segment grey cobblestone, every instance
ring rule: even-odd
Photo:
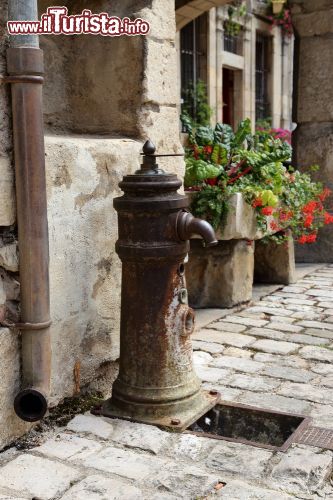
[[[333,374],[333,364],[322,363],[318,363],[317,364],[313,364],[310,368],[314,373],[322,375],[328,375]]]
[[[235,347],[227,347],[224,351],[224,355],[227,356],[232,357],[236,357],[250,359],[253,355],[254,354],[250,351],[243,349],[242,349]]]
[[[326,452],[322,454],[315,453],[312,449],[302,449],[296,448],[288,451],[286,455],[282,456],[280,462],[272,469],[272,477],[276,482],[277,487],[281,489],[286,489],[290,491],[309,494],[314,494],[323,487],[325,481],[332,471],[332,457],[330,452]]]
[[[212,367],[208,367],[200,365],[195,366],[195,370],[198,376],[202,381],[207,382],[219,382],[220,380],[224,380],[229,377],[230,373],[230,371],[225,369],[221,369]]]
[[[330,344],[330,340],[328,339],[323,338],[319,337],[315,337],[308,334],[289,334],[286,338],[285,340],[292,342],[292,341],[300,344],[313,345],[317,346],[320,345],[326,345]]]
[[[303,347],[299,352],[299,355],[306,359],[321,361],[325,361],[328,362],[333,363],[333,350],[331,350],[319,347],[311,346],[305,346],[307,347]]]
[[[332,292],[331,290],[319,289],[317,290],[313,288],[305,292],[309,297],[317,297],[325,299],[325,298],[330,299],[332,298]]]
[[[112,421],[114,425],[114,432],[112,436],[112,441],[130,448],[136,448],[156,454],[160,452],[170,441],[170,436],[156,427],[115,419]]]
[[[204,329],[197,333],[194,333],[193,338],[196,340],[201,340],[210,342],[223,344],[236,347],[244,347],[252,344],[255,340],[254,338],[249,336],[235,333]]]
[[[252,447],[236,443],[231,443],[221,442],[213,449],[206,462],[207,468],[218,470],[219,474],[225,474],[233,476],[239,476],[247,478],[253,478],[257,479],[263,475],[266,465],[272,454],[271,452],[261,449],[255,449]]]
[[[221,399],[224,401],[232,402],[233,401],[237,401],[239,398],[242,392],[241,390],[229,387],[224,386],[222,381],[218,384],[203,384],[203,388],[204,387],[208,389],[214,389],[221,393]]]
[[[263,337],[275,340],[285,340],[286,338],[285,334],[280,332],[279,331],[268,328],[264,327],[266,328],[252,328],[246,332],[249,333],[247,334],[257,337]]]
[[[272,304],[268,306],[262,305],[254,306],[250,308],[249,307],[249,311],[265,313],[265,314],[282,316],[280,315],[290,316],[292,315],[294,311],[293,310],[281,308],[280,304],[275,306],[277,307],[271,307],[274,305]]]
[[[269,323],[269,328],[274,330],[274,329],[282,332],[295,333],[299,333],[303,330],[302,326],[286,323],[271,321],[273,322]]]
[[[290,324],[295,322],[296,320],[296,318],[283,316],[278,316],[274,315],[272,318],[272,319],[274,322],[283,323],[288,323]],[[269,325],[266,326],[270,327]]]
[[[212,364],[212,366],[220,368],[228,368],[247,373],[256,373],[264,368],[264,364],[249,359],[229,357],[230,356],[225,356],[216,359]]]
[[[263,374],[272,377],[276,377],[282,379],[290,380],[290,381],[307,383],[315,378],[315,375],[310,373],[306,370],[297,369],[288,367],[274,366],[269,366],[264,369]]]
[[[227,483],[225,487],[220,490],[219,497],[226,500],[294,500],[295,497],[276,491],[269,489],[264,489],[260,487],[251,485],[238,480],[232,480]]]
[[[140,454],[129,450],[125,450],[113,447],[108,447],[93,456],[88,457],[81,463],[86,467],[115,474],[122,477],[132,479],[138,481],[142,481],[151,475],[155,474],[171,462],[169,462],[152,456]]]
[[[325,388],[313,386],[313,385],[297,383],[292,383],[288,382],[281,387],[278,391],[280,395],[293,398],[311,401],[319,403],[324,403],[333,404],[333,390]]]
[[[206,328],[210,329],[214,329],[215,330],[225,332],[223,331],[234,333],[240,333],[246,330],[246,326],[242,324],[238,324],[234,323],[231,322],[229,317],[227,317],[228,321],[228,322],[221,320],[218,322],[213,323]]]
[[[143,494],[139,489],[132,485],[123,483],[120,480],[107,478],[99,475],[91,475],[86,478],[72,487],[60,500],[118,500],[122,499],[131,500],[140,500],[144,498]]]
[[[309,402],[300,400],[294,398],[286,397],[280,395],[263,393],[247,392],[239,397],[239,402],[260,408],[271,409],[271,410],[294,413],[299,414],[307,414],[310,412],[311,406]]]
[[[207,438],[199,437],[195,435],[187,434],[176,435],[175,438],[176,442],[170,453],[170,456],[180,456],[183,458],[187,458],[193,461],[200,461],[207,457],[216,443],[212,440]]]
[[[283,354],[291,354],[295,352],[299,349],[300,345],[290,342],[283,342],[267,339],[257,340],[251,347],[253,349],[270,353]]]
[[[263,353],[257,352],[253,359],[260,362],[265,363],[270,363],[277,364],[280,366],[286,366],[294,368],[303,368],[307,369],[309,362],[302,358],[298,356],[293,355],[289,356],[276,355],[276,354]]]
[[[43,500],[49,500],[59,496],[69,488],[72,482],[79,479],[82,473],[71,467],[57,462],[27,454],[19,456],[0,469],[0,488],[7,488],[12,490],[20,495]]]
[[[212,491],[214,487],[219,481],[219,475],[216,473],[208,473],[197,467],[188,466],[183,468],[176,465],[175,466],[167,470],[162,471],[154,477],[153,475],[150,480],[151,486],[162,492],[166,491],[177,495],[177,498],[182,498],[186,499],[202,497]]]
[[[213,358],[209,353],[202,351],[195,351],[193,354],[193,360],[194,364],[205,365],[205,364],[209,364],[213,359]]]
[[[268,322],[269,321],[260,319],[256,319],[249,317],[231,316],[229,316],[226,318],[228,322],[247,326],[260,327],[266,326]],[[224,323],[223,320],[222,323]]]
[[[321,318],[322,314],[318,312],[310,311],[297,311],[292,314],[292,316],[293,318],[303,320],[303,319],[316,320]]]
[[[322,307],[321,308],[333,310],[333,302],[329,301],[323,301],[318,303],[318,307]],[[325,311],[325,314],[330,314],[326,312],[328,311]]]
[[[321,337],[333,340],[333,331],[331,330],[323,329],[307,328],[302,332],[305,334],[314,336]]]
[[[204,342],[193,340],[192,343],[193,350],[195,351],[199,350],[207,352],[211,354],[221,354],[224,350],[225,349],[223,345],[215,343]]]
[[[111,421],[102,420],[95,416],[91,415],[77,415],[68,423],[67,428],[69,430],[80,433],[88,433],[104,439],[109,439],[113,432],[113,429]]]
[[[228,381],[228,385],[232,387],[248,390],[260,392],[264,392],[271,391],[278,388],[281,382],[267,377],[256,377],[243,374],[236,374]]]
[[[55,438],[48,440],[39,447],[32,449],[36,452],[47,456],[50,458],[57,458],[63,460],[77,460],[83,459],[91,454],[100,451],[103,446],[99,443],[90,439],[82,438],[74,435],[62,433]]]
[[[300,294],[304,293],[307,289],[311,287],[311,284],[307,285],[309,286],[285,286],[282,290],[282,292],[294,293],[295,294]]]
[[[307,321],[309,320],[298,322],[298,325],[308,328],[319,329],[325,329],[333,331],[333,325],[329,324],[330,323],[326,324],[324,322],[314,321]]]

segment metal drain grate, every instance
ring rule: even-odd
[[[298,434],[294,442],[320,448],[328,449],[329,450],[333,450],[333,430],[323,428],[315,427],[307,427],[304,432]]]

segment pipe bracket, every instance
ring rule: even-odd
[[[13,325],[16,328],[20,330],[39,330],[48,328],[52,323],[52,322],[50,319],[49,321],[38,323],[27,323],[29,322],[21,323],[17,323]]]
[[[30,83],[43,84],[44,80],[45,79],[41,76],[33,75],[22,75],[12,76],[0,75],[0,83],[8,84],[9,82],[10,84],[17,83]]]

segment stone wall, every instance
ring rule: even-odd
[[[52,331],[52,405],[75,393],[78,380],[82,388],[92,388],[110,392],[119,354],[120,262],[114,250],[117,233],[117,217],[112,205],[114,197],[120,194],[118,184],[122,177],[138,168],[140,158],[139,153],[145,139],[150,137],[161,152],[181,152],[177,103],[174,2],[170,0],[115,0],[110,4],[107,0],[94,2],[93,12],[105,11],[121,17],[140,17],[152,23],[149,37],[131,37],[109,38],[89,36],[71,37],[41,37],[46,65],[44,100],[46,165],[50,246],[50,271]],[[0,311],[6,311],[7,321],[19,311],[18,270],[10,119],[9,92],[6,86],[0,85],[0,266]],[[6,327],[0,329],[0,374],[3,381],[0,392],[0,449],[28,428],[13,415],[12,404],[20,383],[20,336]],[[183,160],[174,158],[160,161],[160,167],[183,174]],[[88,4],[83,1],[67,2],[71,13],[81,12]],[[0,72],[5,73],[5,40],[3,36],[0,40]],[[4,28],[6,5],[0,5],[0,22]],[[41,13],[54,2],[40,1]]]
[[[314,2],[310,0],[295,0],[291,2],[293,20],[297,35],[296,50],[296,69],[294,95],[295,104],[294,119],[298,124],[295,134],[295,159],[298,166],[303,170],[307,170],[308,165],[318,164],[320,169],[315,178],[323,182],[333,191],[333,67],[331,63],[333,51],[333,0],[318,0]],[[296,254],[299,261],[312,262],[332,262],[333,231],[331,225],[321,231],[317,243],[312,245],[298,246]],[[328,203],[332,207],[333,196]]]

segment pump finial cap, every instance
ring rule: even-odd
[[[145,143],[143,147],[143,153],[146,155],[152,155],[155,153],[156,149],[155,145],[154,145],[150,139],[148,139]]]

